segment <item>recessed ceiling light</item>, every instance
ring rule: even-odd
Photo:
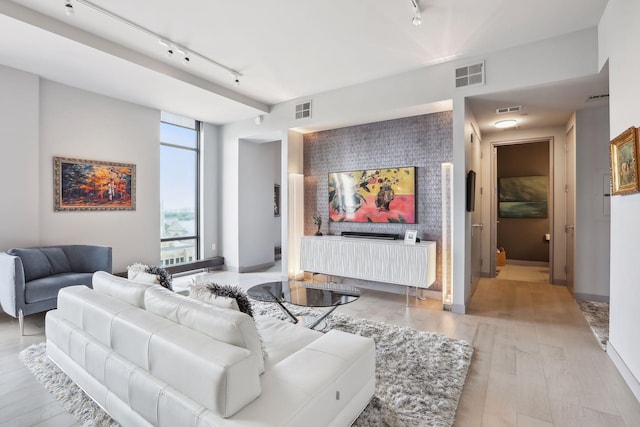
[[[495,127],[498,128],[502,129],[506,128],[515,127],[517,123],[518,122],[514,119],[510,119],[506,120],[502,120],[497,122],[495,122]]]

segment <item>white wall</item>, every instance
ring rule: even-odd
[[[127,265],[136,262],[159,264],[160,259],[159,238],[160,229],[159,200],[159,127],[160,115],[157,111],[44,80],[40,84],[40,201],[39,216],[41,235],[40,244],[82,243],[107,245],[113,247],[113,271],[123,271]],[[53,156],[131,163],[136,165],[136,211],[113,211],[53,212]]]
[[[39,212],[40,172],[38,152],[39,148],[39,78],[35,75],[0,66],[0,130],[0,181],[2,185],[0,200],[0,250],[4,251],[12,247],[39,245],[40,233],[38,216]]]
[[[578,298],[607,300],[609,295],[610,229],[610,198],[603,195],[609,192],[609,106],[604,107],[580,110],[576,114],[576,191],[575,266],[574,295]]]
[[[273,196],[274,179],[279,172],[280,162],[275,162],[276,156],[279,152],[279,143],[267,143],[263,144],[245,141],[241,141],[239,145],[239,186],[242,190],[238,206],[239,242],[239,271],[250,271],[274,264],[274,229]]]
[[[640,251],[640,228],[637,221],[640,216],[640,194],[622,196],[612,196],[611,201],[610,299],[610,329],[608,353],[638,398],[640,397],[640,341],[636,326],[640,323],[638,280],[640,276],[640,263],[637,258]],[[640,126],[640,117],[637,104],[640,97],[640,86],[638,82],[638,70],[640,70],[640,56],[634,42],[640,39],[640,27],[637,23],[637,18],[640,14],[640,2],[625,0],[609,0],[599,26],[600,65],[604,65],[608,59],[610,83],[610,140],[631,126]]]
[[[269,143],[271,156],[269,161],[273,166],[273,175],[272,177],[274,185],[276,184],[281,186],[281,156],[282,158],[281,149],[282,141],[276,141]],[[272,244],[274,248],[282,245],[282,215],[276,217],[272,217],[272,226],[270,227],[272,231]],[[283,198],[281,187],[280,200]]]
[[[113,246],[114,271],[122,271],[130,262],[159,263],[159,145],[159,112],[40,79],[36,76],[0,66],[0,85],[3,94],[0,104],[1,141],[3,154],[0,175],[3,179],[3,208],[0,212],[1,249],[49,244],[87,243]],[[73,212],[53,212],[53,160],[54,156],[132,163],[137,164],[137,211]]]
[[[483,168],[482,185],[487,196],[483,198],[483,224],[491,224],[491,189],[496,186],[491,181],[491,149],[492,143],[515,141],[523,141],[553,138],[553,189],[554,193],[553,206],[553,228],[551,237],[553,244],[553,277],[554,283],[562,284],[566,283],[566,274],[564,270],[566,259],[566,237],[564,229],[566,212],[566,208],[564,187],[566,183],[565,168],[565,153],[564,149],[566,137],[565,127],[552,127],[527,130],[507,130],[483,134],[482,144],[483,156]],[[483,259],[487,260],[483,265],[483,274],[490,275],[490,245],[483,245]]]
[[[217,256],[220,251],[220,230],[219,225],[220,217],[219,213],[220,199],[221,162],[220,155],[220,131],[219,126],[206,123],[202,123],[200,191],[201,207],[200,231],[201,235],[202,258],[207,258]],[[212,245],[216,245],[214,250]]]

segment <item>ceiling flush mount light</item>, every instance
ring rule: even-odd
[[[65,3],[65,14],[68,16],[70,16],[74,14],[74,8],[70,1],[68,0]]]
[[[88,0],[74,0],[79,4],[83,5],[107,16],[114,20],[127,25],[157,40],[159,44],[166,48],[165,53],[167,57],[182,57],[182,63],[186,65],[190,64],[193,58],[197,58],[202,61],[206,62],[230,73],[234,80],[235,86],[239,86],[239,78],[243,76],[240,72],[199,53],[192,50],[188,50],[179,44],[135,23],[100,6]],[[65,5],[65,13],[70,16],[75,12],[70,0],[66,0]],[[180,55],[175,55],[177,53]]]
[[[257,125],[261,125],[264,119],[264,116],[262,115],[258,115],[254,120],[255,124]]]
[[[417,27],[420,27],[422,24],[422,20],[421,13],[419,5],[419,0],[410,0],[412,7],[414,11],[414,15],[412,18],[412,24]]]
[[[497,122],[493,125],[497,128],[502,129],[514,127],[517,125],[517,121],[514,119],[509,119],[505,120],[502,120]]]

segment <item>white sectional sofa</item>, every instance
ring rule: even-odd
[[[217,307],[170,291],[160,286],[138,283],[98,271],[93,278],[93,290],[83,285],[63,288],[58,295],[58,308],[46,314],[47,354],[62,369],[122,426],[306,426],[348,426],[355,420],[373,396],[375,384],[375,351],[372,339],[332,330],[325,334],[275,319],[262,318],[257,323],[248,315],[235,310]]]

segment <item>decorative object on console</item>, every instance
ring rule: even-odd
[[[313,224],[317,226],[317,230],[315,234],[317,236],[321,236],[323,235],[320,230],[322,223],[322,217],[319,215],[314,215],[312,221],[313,219]]]
[[[610,143],[610,155],[611,175],[612,195],[621,195],[633,193],[640,191],[640,182],[638,167],[638,152],[639,136],[640,130],[634,127],[630,127],[615,138]]]
[[[499,178],[499,218],[547,218],[548,214],[547,204],[548,184],[548,176],[524,176],[522,177],[507,177]]]
[[[58,157],[54,157],[54,211],[72,211],[87,210],[92,211],[115,210],[135,210],[136,198],[135,184],[136,174],[136,165],[130,164],[109,162]]]
[[[406,230],[405,235],[404,242],[410,244],[415,244],[416,242],[417,234],[417,230]]]
[[[146,283],[156,283],[170,290],[173,290],[172,283],[172,277],[167,270],[157,266],[151,266],[140,263],[135,263],[127,267],[127,277],[129,280]]]
[[[411,224],[415,223],[415,167],[403,167],[372,170],[362,170],[346,172],[337,172],[329,173],[328,181],[329,195],[329,220],[335,222],[360,222],[407,223]]]
[[[190,287],[190,296],[208,303],[226,308],[233,308],[249,315],[253,318],[253,312],[250,300],[245,293],[238,286],[222,285],[206,281],[199,281],[195,280]]]

